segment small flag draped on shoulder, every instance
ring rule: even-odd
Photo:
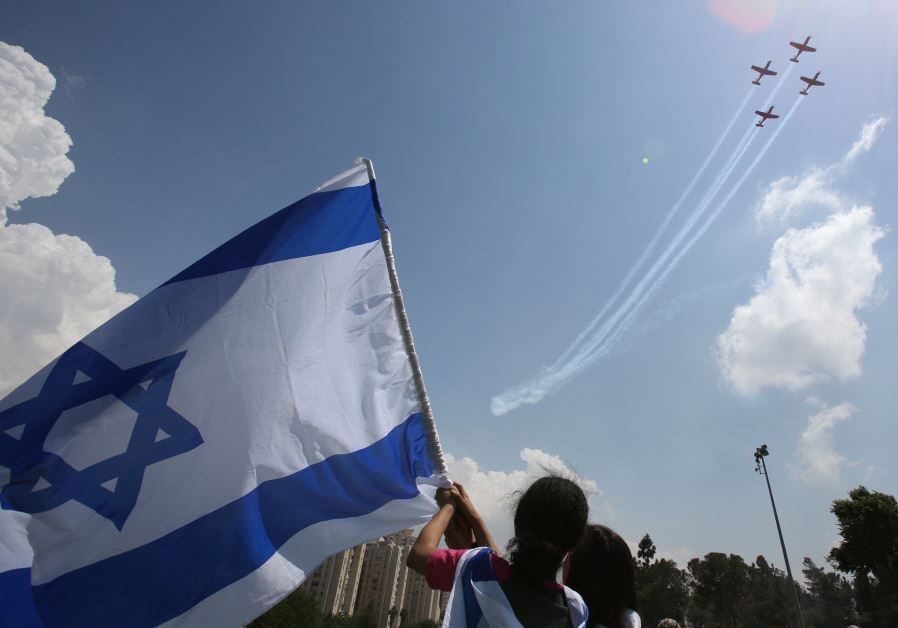
[[[446,483],[445,470],[393,271],[389,234],[381,218],[371,164],[366,161],[320,186],[314,193],[247,229],[132,305],[73,346],[0,403],[0,625],[244,625],[290,592],[329,555],[378,536],[427,521],[436,510],[433,488]]]

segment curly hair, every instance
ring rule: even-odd
[[[548,476],[536,480],[522,495],[517,505],[514,520],[515,535],[508,546],[512,570],[517,576],[536,583],[554,580],[565,554],[572,550],[580,540],[586,525],[588,506],[584,492],[574,481],[557,476]]]

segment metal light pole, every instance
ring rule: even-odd
[[[765,477],[771,501],[773,511],[790,585],[793,591],[795,603],[796,611],[801,628],[805,628],[797,589],[793,578],[789,561],[773,496],[768,473],[764,459],[769,453],[766,443],[756,449],[754,456],[756,463],[756,471]]]

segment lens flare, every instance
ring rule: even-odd
[[[709,7],[712,13],[726,23],[746,33],[756,33],[764,30],[773,24],[780,4],[778,0],[709,0]]]

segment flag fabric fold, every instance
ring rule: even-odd
[[[391,285],[388,236],[377,206],[376,188],[364,163],[328,181],[314,193],[254,225],[166,282],[80,341],[0,403],[0,625],[244,625],[293,590],[327,556],[374,537],[427,521],[436,509],[432,492],[447,480],[410,338],[405,334],[400,292]]]

